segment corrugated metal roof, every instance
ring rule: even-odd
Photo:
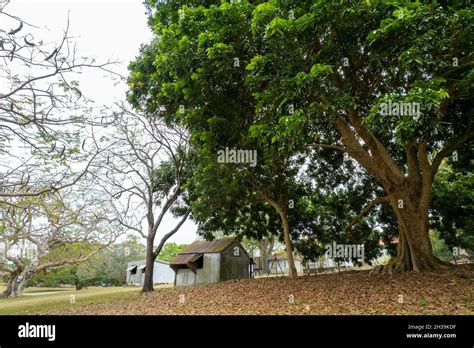
[[[174,258],[171,260],[170,265],[185,265],[189,263],[194,262],[203,254],[199,253],[199,254],[196,253],[192,254],[179,254]]]
[[[233,238],[223,238],[221,239],[217,239],[213,241],[207,241],[201,240],[195,241],[189,245],[186,249],[179,254],[200,253],[214,253],[219,252],[224,250],[231,244],[236,240]]]
[[[170,265],[185,265],[189,263],[195,262],[203,253],[216,253],[220,252],[224,250],[236,240],[233,238],[221,238],[223,239],[218,239],[211,242],[199,240],[192,243],[187,247],[173,259],[170,261]]]

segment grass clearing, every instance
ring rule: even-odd
[[[82,305],[90,305],[96,303],[100,303],[128,298],[135,296],[139,297],[140,288],[134,287],[91,287],[77,291],[73,288],[29,288],[25,289],[24,296],[13,299],[0,299],[0,315],[31,314],[40,314],[52,309],[67,309],[67,307]],[[39,292],[55,292],[53,293],[34,296],[28,296],[28,294],[33,294]],[[74,295],[74,303],[71,303],[71,295]],[[0,284],[0,291],[3,291],[5,287]]]

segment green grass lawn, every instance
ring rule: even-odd
[[[131,296],[138,296],[139,292],[141,288],[135,287],[91,287],[77,291],[73,288],[43,288],[31,287],[24,290],[24,296],[13,299],[0,299],[0,315],[31,314],[39,314],[52,308],[57,309],[65,307],[84,304],[101,303],[112,300],[116,300],[120,301],[121,298],[128,298]],[[5,288],[4,284],[0,284],[0,292],[3,292]],[[38,294],[39,292],[55,292],[51,294]],[[74,295],[75,302],[71,304],[71,295]],[[34,296],[31,294],[37,294]]]
[[[29,288],[25,289],[24,294],[28,295],[33,294],[33,295],[38,293],[49,292],[55,292],[70,291],[73,289],[71,288],[66,287],[64,288],[55,288],[41,287],[35,288]]]

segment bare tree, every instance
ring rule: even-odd
[[[122,107],[121,115],[114,124],[114,144],[107,153],[101,154],[106,172],[102,179],[110,194],[115,199],[116,219],[120,224],[128,229],[137,233],[146,239],[147,249],[145,276],[143,292],[153,291],[153,265],[166,241],[178,231],[190,214],[186,192],[184,187],[189,161],[189,148],[188,135],[186,131],[176,126],[168,126],[147,115],[135,114]],[[180,218],[177,224],[168,230],[155,247],[155,241],[158,230],[168,212]]]
[[[0,8],[0,20],[2,24],[0,33],[0,202],[8,201],[7,197],[20,196],[36,196],[49,192],[53,192],[75,184],[84,173],[69,170],[72,162],[88,160],[80,156],[81,140],[81,133],[86,125],[93,124],[91,102],[83,96],[76,81],[71,78],[88,67],[114,74],[109,68],[116,62],[109,61],[99,65],[91,58],[78,57],[75,43],[69,33],[69,20],[60,41],[54,42],[44,42],[33,35],[41,32],[39,28],[5,11],[7,2],[3,2]],[[46,165],[52,167],[53,175],[46,175],[42,168]]]
[[[112,243],[120,232],[120,226],[113,224],[110,206],[99,191],[95,192],[90,182],[84,187],[76,186],[70,189],[34,197],[23,197],[11,199],[10,205],[0,205],[0,212],[2,224],[0,228],[0,237],[4,244],[3,254],[0,258],[0,269],[7,277],[7,289],[1,296],[10,298],[20,296],[24,288],[35,274],[48,269],[83,262]],[[73,246],[74,252],[70,251]],[[87,192],[84,191],[87,186]]]
[[[91,172],[101,167],[100,154],[107,149],[101,140],[96,138],[95,132],[104,133],[104,129],[97,131],[97,126],[106,126],[115,117],[106,111],[99,114],[92,106],[92,102],[82,95],[77,81],[72,78],[84,69],[91,68],[117,75],[109,69],[115,62],[97,63],[92,59],[78,56],[76,46],[69,32],[69,20],[59,41],[45,42],[34,35],[41,36],[41,29],[7,12],[4,0],[0,7],[0,113],[0,212],[2,219],[0,237],[5,246],[0,264],[0,268],[9,280],[4,296],[11,297],[19,296],[30,279],[37,273],[43,270],[84,261],[104,247],[108,246],[123,227],[114,221],[110,204],[104,197],[108,197],[100,187],[96,187]],[[85,246],[76,253],[51,259],[52,252],[60,247],[66,249],[79,244]]]

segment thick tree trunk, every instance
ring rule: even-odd
[[[344,145],[344,149],[384,187],[397,219],[399,230],[399,241],[397,251],[397,256],[391,259],[386,266],[376,268],[374,271],[385,270],[407,271],[411,270],[418,271],[437,269],[452,266],[447,262],[443,261],[434,256],[429,236],[428,211],[431,202],[432,184],[442,159],[448,155],[464,142],[470,139],[471,134],[467,135],[441,150],[430,163],[427,138],[417,139],[411,138],[407,139],[404,144],[406,159],[407,171],[403,172],[380,141],[363,123],[356,110],[349,112],[349,123],[342,118],[335,118],[334,123],[341,135],[341,139]],[[361,144],[360,139],[364,140],[365,146]]]
[[[23,277],[21,280],[16,282],[13,288],[12,296],[10,297],[18,297],[22,296],[23,291],[30,279]]]
[[[6,290],[1,294],[0,298],[14,298],[22,296],[22,292],[32,277],[32,274],[26,273],[24,274],[19,274],[17,273],[12,275],[8,280]]]
[[[146,264],[144,282],[142,290],[142,292],[152,292],[154,291],[153,284],[153,274],[154,262],[155,258],[154,255],[153,242],[154,238],[150,238],[150,234],[147,240],[147,241]]]
[[[382,269],[390,273],[393,271],[400,272],[413,270],[414,271],[432,270],[449,267],[450,264],[437,258],[433,253],[432,247],[429,235],[428,216],[428,209],[422,209],[423,205],[417,204],[420,200],[410,201],[408,196],[399,193],[390,196],[390,202],[397,219],[399,230],[399,237],[397,249],[397,256],[391,259]]]
[[[14,292],[14,283],[16,282],[17,276],[18,275],[14,274],[8,279],[7,283],[6,288],[0,297],[3,298],[11,298]]]

